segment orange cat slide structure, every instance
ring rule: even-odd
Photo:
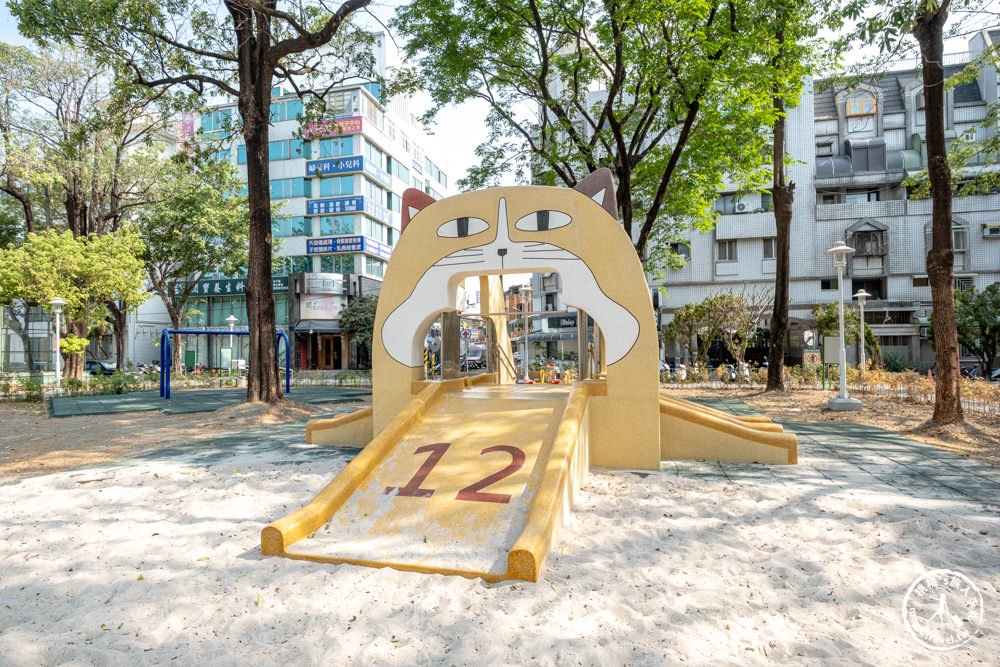
[[[656,330],[648,288],[634,248],[618,222],[611,173],[602,168],[573,188],[519,187],[483,190],[436,201],[416,190],[407,190],[403,202],[403,232],[390,260],[380,296],[373,338],[373,408],[352,414],[308,423],[309,442],[332,445],[367,445],[312,501],[296,512],[267,526],[262,533],[262,553],[323,562],[345,563],[477,577],[492,581],[517,578],[536,582],[559,526],[568,516],[576,490],[584,483],[590,465],[612,468],[659,470],[663,457],[786,463],[796,462],[796,439],[765,419],[737,418],[659,394]],[[431,324],[440,314],[457,310],[461,282],[478,275],[485,312],[504,311],[500,274],[556,271],[561,275],[564,302],[595,320],[601,373],[571,385],[515,385],[510,363],[497,363],[497,372],[461,379],[427,382],[423,380],[423,338]],[[512,361],[503,317],[490,316],[501,353]]]

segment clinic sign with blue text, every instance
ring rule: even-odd
[[[392,224],[392,213],[383,206],[362,196],[347,196],[321,199],[307,200],[306,215],[336,215],[350,213],[358,213],[362,212],[386,224]]]
[[[306,161],[306,177],[317,175],[322,176],[363,172],[388,188],[392,188],[392,178],[390,174],[362,156],[353,156],[349,157],[338,157]]]
[[[332,254],[362,252],[382,259],[389,260],[393,248],[387,245],[369,237],[357,235],[306,239],[306,255],[321,254]]]

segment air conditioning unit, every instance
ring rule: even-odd
[[[1000,238],[1000,224],[983,224],[983,238]]]
[[[748,208],[749,208],[747,204],[743,202],[739,202],[741,203],[737,203],[735,208],[737,213],[743,213],[747,212]]]

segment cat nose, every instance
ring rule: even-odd
[[[505,256],[507,253],[507,249],[505,248],[501,248],[497,250],[497,254],[501,257]]]

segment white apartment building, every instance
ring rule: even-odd
[[[814,326],[811,312],[816,305],[837,301],[837,277],[832,258],[824,252],[840,239],[856,250],[845,269],[845,301],[860,288],[873,295],[865,305],[865,320],[879,338],[881,348],[909,358],[918,369],[932,365],[934,357],[926,336],[932,298],[926,271],[926,255],[930,247],[931,199],[910,200],[902,180],[927,166],[922,87],[917,71],[911,67],[886,72],[875,82],[847,89],[830,87],[822,81],[808,82],[798,106],[788,112],[786,152],[794,161],[787,171],[796,185],[791,244],[788,364],[801,362],[804,330]],[[666,291],[657,301],[661,325],[669,322],[677,309],[717,291],[747,285],[772,285],[775,271],[775,225],[767,193],[738,198],[731,192],[722,192],[717,201],[718,223],[712,233],[692,233],[674,248],[688,259],[682,268],[670,270],[663,281],[651,279],[651,287]],[[1000,193],[954,198],[955,289],[982,289],[1000,280]],[[946,94],[947,137],[976,133],[980,139],[998,128],[981,129],[989,105],[998,103],[997,69],[987,66],[974,81],[949,89]],[[970,40],[970,52],[947,60],[946,76],[956,72],[987,45],[1000,42],[1000,29],[980,32]],[[692,351],[681,340],[664,346],[664,359],[684,361]],[[962,361],[975,361],[963,351]]]

